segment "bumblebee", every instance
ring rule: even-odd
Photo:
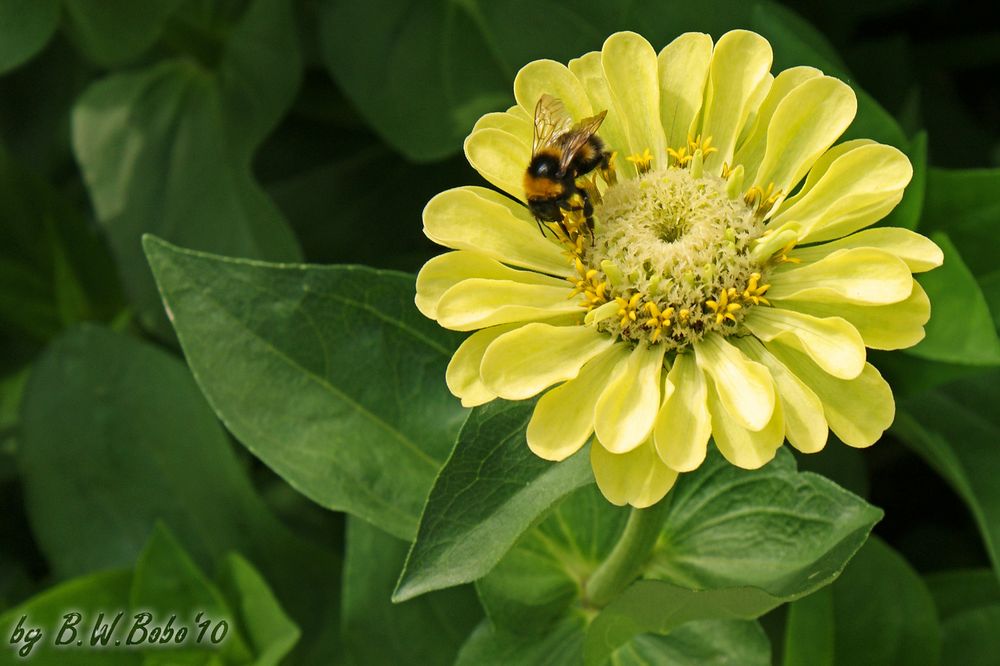
[[[578,186],[577,179],[597,168],[608,170],[610,153],[596,133],[607,114],[606,110],[574,124],[561,102],[551,95],[543,94],[536,105],[534,116],[534,135],[531,159],[524,176],[524,188],[528,206],[541,228],[542,222],[562,222],[564,211],[582,211],[589,227],[592,227],[593,205],[586,189]]]

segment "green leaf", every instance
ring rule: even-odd
[[[693,588],[720,588],[732,586],[757,586],[779,597],[799,597],[831,581],[865,540],[872,527],[882,516],[882,511],[825,478],[808,472],[797,472],[793,456],[783,448],[775,460],[759,470],[748,472],[730,465],[715,450],[695,473],[683,475],[667,497],[671,503],[661,538],[646,575]]]
[[[391,602],[391,594],[408,549],[408,544],[350,516],[347,529],[347,553],[344,566],[344,584],[342,618],[342,628],[347,651],[357,664],[451,664],[463,642],[483,616],[472,587],[466,586],[438,592],[397,605]]]
[[[159,37],[166,20],[180,5],[181,0],[148,0],[138,3],[133,0],[62,0],[69,33],[83,54],[96,63],[105,67],[121,66],[135,59],[152,46]]]
[[[31,59],[46,46],[57,28],[59,20],[59,0],[6,0],[0,4],[0,75],[15,68]]]
[[[994,471],[1000,467],[1000,449],[995,445],[1000,439],[1000,423],[995,406],[1000,398],[1000,371],[993,371],[987,374],[954,382],[927,393],[900,401],[892,431],[918,453],[949,483],[968,506],[978,526],[995,573],[1000,577],[1000,479]]]
[[[696,472],[682,476],[665,500],[670,502],[663,532],[643,577],[602,610],[589,629],[586,647],[586,662],[597,665],[634,634],[648,632],[665,633],[684,622],[701,619],[753,619],[784,602],[801,597],[834,580],[860,546],[883,513],[825,478],[806,472],[797,472],[792,455],[783,449],[770,464],[756,471],[741,470],[729,464],[714,450]]]
[[[963,569],[931,573],[925,576],[924,580],[933,598],[940,620],[945,621],[964,611],[985,606],[1000,604],[1000,582],[992,570],[983,568],[981,569]]]
[[[996,231],[1000,218],[1000,199],[996,196],[1000,188],[1000,169],[985,169],[955,170],[932,168],[928,171],[926,198],[921,225],[921,231],[945,231],[958,248],[972,273],[978,277],[996,269]]]
[[[998,651],[1000,647],[1000,603],[963,612],[945,621],[942,627],[943,639],[940,664],[960,664],[964,666],[990,666],[996,663]]]
[[[0,218],[5,222],[0,227],[0,321],[36,339],[44,340],[54,335],[65,326],[81,320],[98,319],[109,320],[121,309],[122,299],[110,254],[102,239],[59,192],[48,183],[23,168],[0,145]]]
[[[664,664],[675,666],[699,666],[707,664],[750,666],[769,666],[771,662],[771,647],[766,635],[758,623],[732,620],[706,620],[687,623],[678,627],[668,635],[661,636],[650,634],[640,635],[618,650],[612,657],[612,663],[616,666],[653,666]]]
[[[551,463],[538,458],[527,447],[524,432],[534,407],[534,402],[494,402],[474,410],[463,427],[454,450],[435,481],[421,518],[418,532],[393,597],[395,601],[404,601],[424,593],[476,580],[492,569],[525,531],[557,501],[575,489],[594,482],[586,448],[563,462]]]
[[[699,666],[705,664],[752,666],[765,666],[771,663],[770,645],[764,632],[756,622],[725,620],[693,621],[680,626],[666,636],[647,634],[637,636],[617,650],[611,658],[611,663],[617,666],[656,666],[664,663],[673,666]],[[583,661],[583,646],[586,621],[582,614],[565,618],[540,637],[520,635],[491,627],[488,621],[482,622],[463,647],[456,664],[460,666],[505,666],[512,663],[521,666],[577,666]]]
[[[219,424],[184,365],[162,351],[134,339],[88,325],[59,337],[37,362],[29,379],[22,406],[22,433],[18,455],[32,530],[56,577],[64,578],[103,568],[131,565],[158,520],[168,525],[203,569],[211,569],[232,550],[240,551],[261,568],[309,638],[302,650],[322,649],[331,636],[322,632],[337,606],[329,591],[336,587],[338,575],[335,558],[294,536],[272,516],[253,488]]]
[[[942,232],[936,232],[931,236],[944,252],[943,266],[920,276],[919,280],[932,303],[932,317],[925,327],[926,338],[906,352],[929,360],[970,365],[1000,365],[1000,338],[986,299],[976,279],[966,266],[949,236]]]
[[[0,615],[0,632],[4,639],[4,649],[0,651],[0,666],[29,663],[33,666],[95,666],[98,662],[103,666],[140,666],[143,662],[141,653],[129,650],[106,650],[96,653],[87,646],[82,649],[57,648],[52,646],[67,613],[75,611],[87,618],[95,619],[102,611],[109,621],[120,611],[127,611],[132,575],[131,570],[118,570],[92,574],[63,583],[45,591],[22,604]],[[25,647],[24,641],[15,646],[10,641],[22,616],[27,616],[25,625],[42,629],[43,635],[26,656],[19,656],[17,651]],[[122,623],[129,621],[123,617]]]
[[[772,41],[777,67],[813,64],[836,74],[845,68],[824,37],[799,17],[774,2],[745,3],[739,0],[713,0],[694,4],[674,2],[613,4],[596,0],[577,1],[551,0],[527,3],[522,0],[448,2],[444,0],[430,2],[381,0],[367,3],[333,0],[321,6],[320,39],[325,65],[362,114],[387,141],[412,160],[435,160],[457,151],[478,117],[487,112],[503,110],[512,103],[512,83],[517,70],[534,59],[549,58],[563,62],[600,48],[605,38],[617,30],[634,30],[646,36],[657,50],[684,31],[701,30],[717,36],[736,27],[756,30]],[[896,122],[868,96],[860,94],[859,126],[872,133],[872,137],[905,148],[908,141]],[[355,37],[360,26],[364,26],[364,40]]]
[[[226,560],[221,584],[239,625],[244,628],[256,658],[255,666],[277,666],[293,648],[300,638],[300,629],[287,615],[261,575],[249,562],[237,553],[231,553]]]
[[[904,664],[915,666],[965,662],[939,661],[941,637],[933,601],[923,581],[901,556],[877,538],[868,541],[833,584],[814,595],[791,604],[785,638],[785,666],[828,664],[886,666]]]
[[[580,601],[581,592],[586,582],[615,545],[623,529],[628,511],[610,504],[593,484],[575,491],[562,500],[548,517],[521,537],[517,543],[487,575],[477,581],[476,586],[480,598],[493,625],[524,635],[545,633]]]
[[[176,615],[178,622],[194,628],[197,622],[208,619],[214,627],[223,621],[230,627],[226,639],[217,646],[206,640],[199,644],[196,649],[218,651],[226,661],[239,663],[249,661],[252,654],[231,610],[219,590],[198,567],[171,534],[161,526],[157,526],[136,562],[129,598],[129,605],[133,610],[149,612],[152,616],[151,626],[165,622],[172,615]],[[193,629],[185,648],[194,642],[197,632]]]
[[[443,382],[445,368],[458,338],[420,315],[413,304],[414,282],[410,276],[358,267],[318,267],[268,264],[228,259],[180,249],[150,237],[146,242],[147,253],[189,363],[205,395],[227,427],[248,449],[298,490],[325,507],[350,512],[398,536],[412,539],[422,503],[465,415]]]
[[[209,66],[188,58],[167,60],[145,69],[114,74],[91,85],[75,104],[72,116],[73,145],[100,223],[105,225],[129,294],[141,322],[163,334],[170,332],[139,242],[142,233],[154,232],[180,244],[204,250],[259,259],[294,260],[300,256],[298,246],[282,216],[254,180],[250,168],[254,150],[283,114],[297,90],[301,65],[290,4],[283,0],[256,0],[227,32],[219,62]]]

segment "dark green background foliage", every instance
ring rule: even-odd
[[[35,664],[602,664],[971,664],[994,664],[1000,651],[1000,277],[1000,28],[971,3],[894,0],[840,3],[649,0],[0,0],[0,634],[0,664],[19,663],[9,637],[21,615],[49,628],[68,610],[211,614],[233,625],[224,646],[96,651],[35,649]],[[627,517],[596,492],[585,452],[555,466],[531,456],[522,434],[533,403],[504,403],[464,411],[444,388],[444,369],[460,338],[418,315],[412,304],[414,271],[438,251],[421,235],[421,207],[438,190],[482,182],[460,155],[462,140],[480,114],[510,106],[512,78],[521,65],[543,56],[563,61],[598,47],[613,30],[636,29],[658,47],[685,31],[721,32],[738,27],[756,30],[772,41],[776,69],[810,63],[849,81],[859,94],[859,115],[849,133],[897,145],[911,157],[916,177],[888,222],[930,235],[945,250],[945,266],[920,278],[935,308],[925,342],[905,352],[871,354],[897,394],[897,422],[878,445],[861,453],[834,442],[808,458],[786,451],[757,473],[735,470],[714,454],[697,473],[684,476],[660,508],[664,528],[641,579],[599,611],[581,598],[581,586],[611,549]]]

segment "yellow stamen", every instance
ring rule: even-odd
[[[634,164],[639,174],[641,175],[649,172],[652,168],[653,156],[648,147],[640,154],[634,154],[627,157],[626,160]]]

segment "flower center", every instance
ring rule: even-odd
[[[638,178],[620,180],[608,187],[594,211],[594,232],[586,242],[578,243],[576,293],[584,293],[589,320],[601,330],[623,339],[668,345],[669,349],[683,349],[713,330],[726,335],[735,333],[748,307],[764,302],[766,264],[755,259],[752,246],[765,232],[764,217],[754,197],[730,196],[727,179],[705,173],[695,174],[683,163],[663,169],[641,169]]]

